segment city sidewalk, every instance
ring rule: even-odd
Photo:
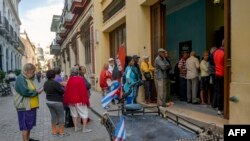
[[[100,124],[100,118],[94,114],[90,109],[89,112],[89,117],[91,118],[91,122],[89,124],[89,128],[93,130],[91,133],[74,132],[74,128],[66,128],[66,132],[70,134],[71,135],[63,138],[55,137],[54,138],[51,134],[50,135],[51,131],[50,125],[51,127],[50,118],[50,113],[46,105],[45,95],[44,93],[39,96],[40,102],[40,107],[37,112],[37,126],[32,129],[31,136],[31,138],[39,139],[41,141],[83,141],[81,140],[88,141],[109,141],[110,139],[108,134],[104,126]],[[14,107],[13,102],[13,97],[11,96],[7,96],[5,97],[0,97],[0,140],[3,141],[22,141],[21,131],[20,133],[17,119],[17,113]],[[95,97],[91,97],[91,100],[92,106],[97,107],[99,100],[96,100]]]

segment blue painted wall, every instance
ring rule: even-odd
[[[196,52],[198,54],[197,55],[201,56],[203,52],[206,48],[206,4],[205,0],[198,0],[198,1],[173,13],[169,14],[166,19],[166,43],[166,47],[169,52],[171,59],[174,65],[178,61],[179,57],[179,43],[185,41],[191,40],[192,42],[192,50]]]

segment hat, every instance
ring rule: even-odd
[[[165,52],[166,50],[162,48],[160,48],[159,47],[158,52]]]
[[[148,59],[150,57],[148,55],[144,55],[143,58],[144,59]]]
[[[109,58],[108,61],[114,61],[114,59],[113,58]]]
[[[133,59],[136,59],[141,57],[137,55],[133,55]]]

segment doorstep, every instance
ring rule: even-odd
[[[219,130],[219,131],[223,132],[224,125],[227,124],[228,124],[228,120],[223,118],[222,116],[218,115],[216,110],[207,105],[197,105],[189,104],[185,102],[178,101],[174,101],[174,105],[164,108],[160,108],[161,112],[166,116],[168,115],[166,114],[173,114],[190,121],[204,127],[208,126],[214,123]],[[142,103],[143,105],[148,106],[154,106],[157,104],[148,104]]]

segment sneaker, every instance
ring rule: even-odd
[[[65,132],[65,133],[61,134],[57,134],[59,135],[57,136],[62,138],[63,137],[70,136],[70,134]]]
[[[81,131],[84,133],[87,133],[93,131],[90,129],[85,128]]]
[[[104,109],[109,109],[110,107],[111,106],[108,106],[104,107]]]
[[[75,132],[80,131],[82,129],[79,127],[75,127]]]
[[[219,115],[223,115],[223,111],[219,111],[219,109],[217,113]]]

